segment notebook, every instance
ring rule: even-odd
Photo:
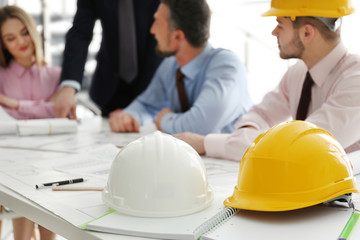
[[[222,206],[222,202],[217,199],[212,206],[201,212],[186,216],[170,218],[143,218],[130,216],[119,213],[114,210],[110,210],[107,214],[82,225],[82,229],[118,234],[161,239],[171,239],[192,240],[196,239],[207,240],[234,240],[243,239],[260,240],[267,239],[286,240],[290,239],[294,240],[313,239],[321,240],[334,239],[344,239],[340,236],[349,236],[352,229],[349,230],[349,222],[354,217],[353,209],[346,207],[339,207],[323,205],[319,205],[291,211],[279,212],[264,212],[241,210]],[[350,228],[355,228],[353,224]]]
[[[176,239],[189,240],[198,239],[203,234],[213,228],[217,225],[237,212],[236,209],[225,207],[222,203],[225,197],[215,197],[214,201],[211,206],[204,210],[193,214],[184,216],[167,218],[149,218],[135,217],[119,213],[111,209],[107,214],[87,223],[83,224],[82,227],[84,229],[102,232],[136,236],[141,237],[147,237],[161,239]]]
[[[339,237],[352,215],[353,209],[344,207],[337,207],[321,205],[291,211],[281,212],[262,212],[241,210],[216,228],[201,237],[201,240],[239,240],[243,239],[260,240],[267,239],[286,240],[290,239],[295,240],[313,239],[322,240],[334,239],[335,240]]]

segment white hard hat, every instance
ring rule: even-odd
[[[142,217],[171,217],[191,214],[201,210],[209,206],[213,199],[213,193],[209,185],[205,167],[202,160],[198,154],[191,146],[184,142],[167,134],[158,131],[154,133],[143,137],[128,144],[116,157],[112,164],[107,184],[103,193],[103,200],[107,206],[125,214]]]

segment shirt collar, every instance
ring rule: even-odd
[[[330,73],[332,71],[347,52],[347,50],[343,42],[340,42],[332,51],[319,62],[312,68],[309,71],[313,79],[315,84],[320,87],[323,85],[326,80],[327,77]]]
[[[18,63],[14,60],[11,60],[11,61],[8,68],[9,68],[9,70],[14,72],[17,75],[15,76],[22,77],[24,75],[27,70],[34,72],[35,68],[37,66],[35,62],[30,68],[26,68]]]
[[[212,47],[209,43],[208,43],[200,54],[193,59],[181,68],[181,72],[188,78],[191,79],[195,79],[196,76],[200,70],[202,65],[203,65],[204,60],[207,59],[207,56],[213,48]]]

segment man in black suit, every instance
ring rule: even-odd
[[[55,103],[55,115],[58,117],[69,117],[76,118],[76,112],[75,93],[80,90],[89,45],[92,39],[94,24],[97,19],[101,20],[102,32],[102,40],[100,49],[97,55],[97,66],[92,81],[89,94],[91,98],[100,108],[104,116],[108,116],[111,112],[125,107],[139,94],[146,88],[161,60],[161,59],[155,52],[156,41],[150,33],[150,28],[153,22],[153,16],[159,4],[159,0],[131,0],[134,15],[137,61],[137,71],[136,76],[128,81],[122,78],[119,72],[119,43],[121,39],[121,34],[128,34],[128,32],[121,32],[119,35],[119,23],[121,20],[119,12],[122,8],[118,5],[122,0],[78,0],[77,5],[77,11],[74,18],[72,28],[67,32],[61,79],[61,89]]]

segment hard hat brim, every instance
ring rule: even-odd
[[[213,192],[209,188],[206,198],[202,198],[206,201],[196,204],[194,204],[192,208],[182,209],[176,209],[176,205],[172,211],[166,209],[166,210],[162,211],[159,209],[155,211],[141,209],[141,210],[134,208],[125,204],[123,199],[120,200],[113,196],[105,189],[102,193],[102,199],[105,204],[106,205],[120,213],[132,216],[140,217],[161,218],[176,217],[188,215],[196,213],[201,211],[211,206],[214,199]]]
[[[334,189],[327,189],[333,194],[311,201],[302,201],[299,199],[308,199],[312,195],[317,195],[314,193],[319,191],[319,189],[316,189],[310,192],[304,192],[303,194],[297,193],[291,197],[291,194],[267,194],[253,193],[241,191],[240,192],[236,185],[233,196],[227,198],[224,202],[224,206],[235,208],[248,210],[261,211],[275,212],[280,211],[286,211],[298,209],[307,207],[319,204],[330,200],[338,196],[349,193],[359,193],[359,190],[357,188],[353,188],[356,182],[355,178],[350,178],[336,184],[338,191],[334,191]]]

